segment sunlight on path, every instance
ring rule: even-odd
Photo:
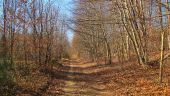
[[[97,77],[94,77],[96,76],[89,73],[94,73],[109,68],[108,66],[104,66],[100,68],[101,67],[95,67],[93,66],[98,66],[93,64],[90,66],[91,65],[87,63],[88,67],[83,69],[82,70],[81,63],[83,66],[86,64],[79,61],[74,60],[70,61],[64,63],[68,65],[63,67],[65,68],[68,67],[71,69],[64,71],[68,71],[67,74],[63,73],[62,76],[67,78],[61,78],[59,79],[64,81],[64,86],[62,86],[61,91],[62,89],[62,94],[56,96],[113,96],[110,94],[112,93],[107,90],[103,80],[101,80]],[[88,70],[89,66],[90,67],[92,66],[92,69]],[[75,68],[74,67],[76,67],[77,69],[81,69],[81,70],[75,70]],[[64,72],[63,70],[62,72]],[[76,66],[77,65],[79,66]]]
[[[96,85],[98,86],[94,85],[90,84],[92,85],[88,85],[88,83],[86,82],[81,82],[69,81],[65,81],[65,85],[63,89],[64,92],[62,96],[104,96],[101,94],[105,93],[104,94],[107,92],[104,92],[99,89],[98,90],[96,89],[101,86]]]

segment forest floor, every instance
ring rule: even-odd
[[[170,68],[168,67],[169,63],[165,65],[163,82],[160,86],[158,79],[159,74],[159,70],[157,69],[143,69],[141,66],[137,65],[137,62],[127,62],[123,64],[115,63],[111,65],[102,64],[98,64],[89,62],[84,62],[80,60],[64,60],[66,61],[62,62],[62,67],[58,68],[54,68],[55,75],[55,79],[53,79],[53,83],[47,91],[47,92],[44,96],[48,95],[55,96],[60,96],[58,95],[65,96],[116,96],[114,95],[121,96],[170,96],[170,81],[169,83],[170,77]],[[60,85],[57,84],[58,81],[62,81],[62,84]]]
[[[158,78],[159,74],[159,69],[143,69],[141,66],[137,65],[137,62],[127,62],[123,64],[115,63],[111,65],[106,64],[102,63],[103,64],[98,64],[90,62],[86,62],[81,60],[75,59],[71,60],[63,60],[59,66],[54,67],[52,71],[49,72],[52,74],[52,78],[49,85],[45,91],[44,89],[42,96],[170,96],[170,67],[168,67],[170,64],[166,63],[164,67],[164,74],[163,83],[159,84]],[[26,95],[21,94],[17,96],[29,96],[28,94]]]

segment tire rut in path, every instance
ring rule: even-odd
[[[54,85],[50,87],[53,87],[48,90],[48,95],[53,96],[106,96],[106,93],[108,95],[109,92],[107,91],[103,82],[103,80],[100,80],[100,78],[94,74],[88,74],[85,72],[82,71],[87,71],[85,67],[84,66],[84,70],[81,69],[81,65],[80,64],[84,65],[86,63],[81,63],[81,61],[69,61],[67,62],[65,62],[65,64],[67,63],[67,66],[63,66],[63,70],[65,67],[69,67],[69,69],[63,71],[55,69],[55,79],[53,80],[54,82],[58,80],[62,81],[63,82],[62,86],[55,86],[55,84],[51,84]],[[76,68],[80,67],[81,70],[75,71],[74,72],[74,68],[70,66],[75,66]],[[87,68],[91,67],[89,66],[89,64]],[[58,89],[60,89],[60,93],[58,90]],[[92,71],[95,70],[94,68]],[[95,64],[91,65],[94,66],[94,65]],[[77,64],[78,66],[78,67],[76,66]],[[93,67],[96,68],[98,67]],[[56,88],[57,90],[55,90]]]

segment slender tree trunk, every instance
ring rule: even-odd
[[[164,40],[165,36],[164,38],[165,32],[163,29],[163,22],[162,18],[163,20],[162,16],[161,3],[160,5],[161,1],[158,0],[159,13],[160,17],[161,33],[161,46],[160,59],[160,65],[159,78],[159,82],[162,83],[163,73],[163,62],[164,54],[163,56],[164,52]]]
[[[6,9],[7,5],[7,1],[5,0],[3,0],[3,9],[4,21],[3,34],[2,38],[3,42],[3,55],[4,59],[3,57],[4,63],[6,63],[7,55],[7,45],[6,32],[7,34],[6,28],[7,24],[6,11],[7,7]]]

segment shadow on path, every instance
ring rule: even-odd
[[[103,82],[105,81],[103,80],[99,80],[101,79],[96,77],[99,77],[94,74],[90,74],[82,73],[83,70],[87,71],[86,70],[86,68],[81,69],[83,68],[76,67],[76,65],[80,65],[79,66],[81,65],[76,63],[78,63],[85,64],[77,61],[68,61],[70,64],[70,66],[67,64],[67,66],[63,66],[62,68],[62,72],[61,69],[57,71],[57,68],[53,68],[55,69],[51,71],[53,72],[48,72],[46,69],[46,72],[51,73],[53,78],[53,82],[58,81],[63,81],[63,85],[62,83],[61,86],[60,86],[53,84],[52,85],[54,86],[50,86],[50,87],[47,92],[48,92],[47,94],[51,96],[106,96],[106,93],[108,93],[105,87],[106,87]],[[92,67],[91,71],[92,71],[100,67],[97,67],[97,64],[95,68],[93,64]],[[75,68],[71,67],[71,66],[75,66],[77,70],[78,69],[80,70],[75,72]],[[103,64],[102,67],[105,67]],[[86,67],[89,68],[90,66]],[[68,62],[64,62],[66,63]],[[67,69],[64,69],[65,68]],[[61,90],[58,90],[59,89]]]

